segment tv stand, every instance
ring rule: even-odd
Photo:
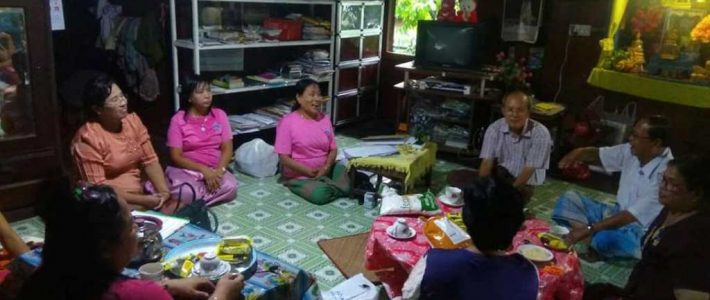
[[[476,142],[478,136],[481,140],[485,129],[490,122],[490,112],[491,104],[496,103],[502,96],[502,91],[492,88],[490,83],[496,80],[496,74],[480,71],[417,67],[413,61],[397,65],[396,69],[404,71],[404,81],[396,84],[395,88],[404,91],[403,103],[398,106],[398,116],[400,124],[404,123],[411,134],[413,116],[416,111],[411,111],[412,107],[420,100],[425,99],[431,109],[425,109],[431,122],[431,129],[448,127],[459,133],[468,132],[467,136],[460,134],[456,137],[452,134],[429,134],[433,141],[437,142],[440,151],[474,156],[478,154]],[[454,111],[453,115],[442,106],[446,100],[454,100],[471,107],[463,117],[460,111]]]

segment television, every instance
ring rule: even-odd
[[[416,45],[414,65],[418,67],[449,69],[454,69],[473,70],[480,69],[483,58],[483,42],[485,38],[484,24],[475,24],[452,22],[428,21],[419,21],[417,31]]]

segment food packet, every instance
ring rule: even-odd
[[[426,215],[428,216],[440,214],[441,210],[435,200],[434,194],[429,191],[423,194],[405,195],[389,194],[383,195],[382,202],[380,209],[380,215]]]
[[[250,237],[246,236],[236,236],[234,237],[224,238],[217,246],[216,252],[218,257],[222,260],[232,263],[240,263],[248,260],[251,254],[252,250],[252,241]]]
[[[472,243],[470,236],[465,231],[455,224],[445,216],[435,216],[428,219],[424,224],[424,232],[430,243],[433,248],[450,249],[456,249],[470,247]]]
[[[568,250],[570,246],[566,243],[564,239],[556,235],[549,233],[544,232],[537,235],[546,247],[558,251],[564,251]]]

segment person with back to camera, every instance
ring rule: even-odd
[[[588,147],[575,149],[560,160],[559,167],[563,169],[571,166],[577,162],[600,162],[605,170],[621,173],[615,204],[607,204],[588,198],[575,191],[565,192],[559,199],[553,211],[552,218],[558,223],[573,228],[566,238],[571,243],[576,243],[591,237],[590,251],[586,255],[587,260],[595,260],[599,257],[604,258],[622,257],[629,258],[641,258],[640,246],[641,238],[653,220],[658,215],[662,208],[658,198],[662,176],[668,162],[674,158],[668,145],[670,138],[670,123],[664,116],[657,115],[639,119],[635,124],[629,137],[629,142],[611,147]]]
[[[323,100],[318,83],[311,79],[302,79],[296,85],[296,101],[291,113],[287,114],[279,121],[276,131],[275,151],[279,156],[282,167],[282,178],[285,184],[291,191],[310,202],[316,204],[326,204],[338,198],[348,196],[350,189],[348,176],[345,166],[335,163],[337,148],[333,127],[328,117],[320,111]]]
[[[18,299],[48,299],[63,300],[99,299],[132,300],[145,299],[158,300],[178,298],[183,299],[206,299],[212,295],[212,299],[237,299],[244,284],[244,276],[236,274],[227,274],[214,285],[208,279],[195,277],[185,279],[165,280],[158,282],[146,280],[131,279],[120,275],[123,269],[138,252],[137,227],[134,223],[127,204],[107,184],[75,189],[72,194],[67,186],[57,193],[57,197],[48,202],[42,217],[46,225],[42,263],[25,284]]]
[[[174,165],[166,167],[165,174],[169,181],[172,197],[187,203],[193,199],[203,199],[209,206],[234,200],[237,192],[237,181],[235,176],[226,169],[232,158],[232,131],[226,114],[223,110],[213,107],[213,97],[210,87],[210,82],[207,78],[191,75],[186,77],[181,87],[181,106],[179,111],[172,117],[168,131],[167,144],[170,150],[170,156]],[[191,185],[195,190],[196,195],[192,195],[191,189],[183,187],[181,193],[179,186],[184,183]],[[146,190],[155,191],[151,182],[146,182]],[[166,206],[164,212],[172,212],[173,207]]]
[[[465,187],[463,192],[464,202],[462,217],[474,245],[465,249],[430,249],[426,255],[420,259],[411,272],[402,290],[403,299],[507,299],[511,300],[524,299],[536,299],[538,291],[538,274],[535,266],[520,254],[506,254],[505,250],[511,246],[513,238],[520,229],[524,220],[523,206],[524,202],[522,193],[503,179],[493,176],[476,178],[473,183]]]
[[[88,82],[83,93],[84,108],[89,117],[88,121],[77,131],[71,143],[71,151],[81,180],[93,184],[106,184],[114,188],[117,194],[135,209],[159,209],[171,199],[169,190],[165,177],[146,128],[135,113],[128,113],[127,98],[113,80],[105,74],[100,74]],[[157,192],[147,195],[141,182],[142,174],[151,182]]]

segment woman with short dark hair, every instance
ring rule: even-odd
[[[654,220],[642,241],[643,251],[641,260],[635,267],[626,286],[625,296],[632,299],[710,299],[710,242],[707,237],[710,232],[710,173],[710,159],[691,156],[678,158],[670,161],[662,179],[659,195],[659,201],[664,207],[658,217]]]
[[[669,162],[659,186],[659,201],[664,208],[651,224],[642,241],[642,258],[635,266],[624,290],[608,284],[596,284],[588,286],[585,291],[585,299],[710,299],[710,242],[707,237],[710,232],[710,167],[710,158],[703,158],[696,156],[678,157]]]
[[[161,300],[176,297],[183,299],[205,299],[211,294],[217,299],[236,299],[244,285],[242,275],[226,275],[215,285],[203,278],[194,278],[162,281],[162,285],[157,282],[127,278],[121,275],[123,269],[138,252],[137,230],[127,205],[109,186],[101,185],[77,189],[72,193],[65,188],[59,192],[56,198],[48,202],[42,217],[46,225],[42,264],[24,285],[18,299],[71,299],[75,300],[88,299],[150,299]]]
[[[83,93],[84,108],[89,117],[87,122],[76,132],[71,144],[71,151],[81,180],[93,184],[108,184],[127,202],[134,207],[142,209],[160,209],[170,198],[170,193],[161,167],[146,128],[135,113],[128,113],[127,99],[114,80],[105,74],[100,74],[88,82]],[[146,194],[141,183],[143,174],[155,187],[155,193]]]
[[[538,275],[535,266],[521,255],[517,254],[508,255],[505,250],[511,246],[513,238],[520,228],[524,220],[523,208],[524,202],[522,194],[509,183],[497,177],[481,177],[476,179],[472,185],[465,187],[463,192],[465,203],[462,212],[463,220],[474,244],[466,249],[447,250],[443,249],[431,249],[415,266],[403,288],[403,299],[536,299],[538,291]]]

